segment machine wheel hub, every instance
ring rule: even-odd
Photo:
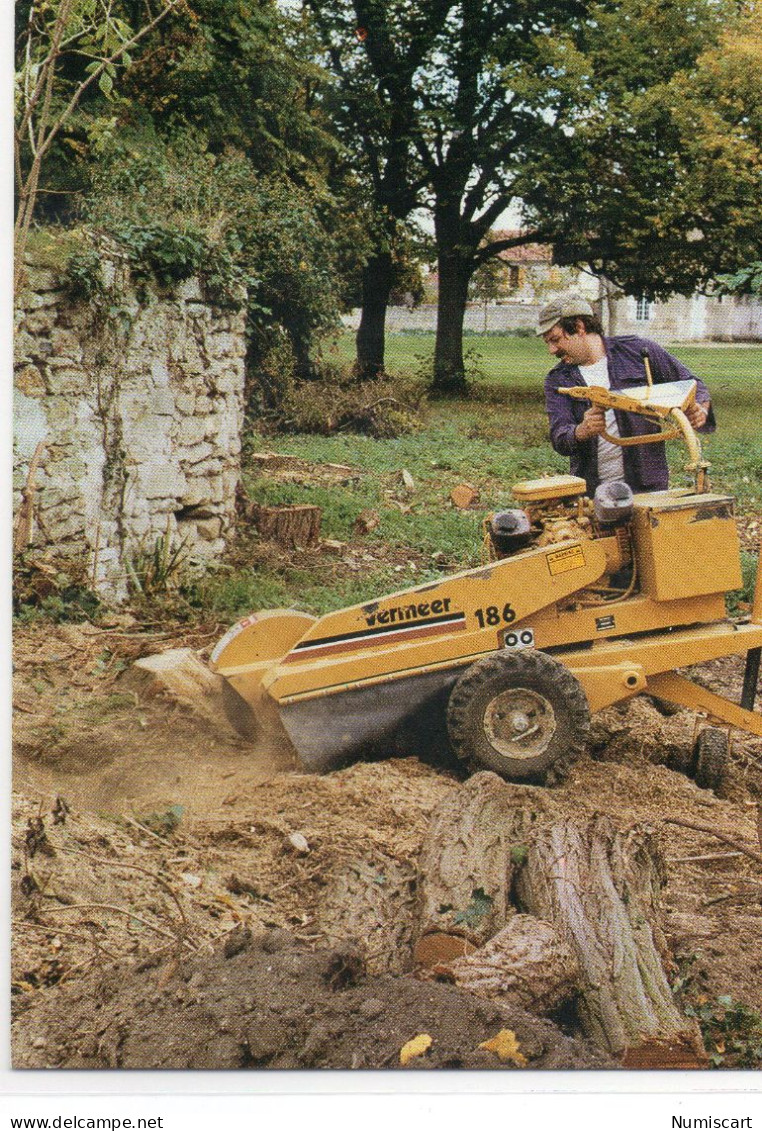
[[[535,757],[546,749],[556,730],[555,712],[549,700],[537,692],[527,688],[513,688],[500,693],[489,702],[484,713],[484,729],[486,737],[495,751],[511,758],[526,758]]]

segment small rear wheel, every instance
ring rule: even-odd
[[[590,714],[585,694],[579,682],[563,664],[546,654],[532,650],[490,654],[469,667],[454,686],[448,705],[447,720],[450,741],[456,755],[478,767],[493,770],[509,780],[522,781],[543,779],[549,784],[562,780],[572,763],[585,750],[590,726]]]
[[[694,779],[699,787],[715,791],[721,786],[724,780],[729,758],[729,739],[726,730],[714,727],[706,727],[699,733],[694,747],[695,755],[695,766]]]

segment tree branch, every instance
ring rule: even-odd
[[[672,824],[710,835],[736,849],[758,863],[762,864],[762,854],[751,849],[738,839],[723,832],[719,832],[713,827],[696,822],[691,822],[675,817],[664,817],[663,822]]]
[[[107,58],[103,59],[100,65],[88,78],[81,83],[68,104],[59,116],[39,152],[40,157],[45,155],[55,137],[76,108],[82,96],[92,83],[98,79],[108,65],[114,62],[133,47],[176,7],[184,0],[168,0],[164,8],[149,24],[145,26],[130,39],[125,42]]]

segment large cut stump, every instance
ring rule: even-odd
[[[240,732],[230,721],[230,711],[240,709],[242,715],[250,710],[245,703],[220,675],[211,672],[194,651],[186,647],[139,658],[120,676],[119,687],[134,691],[139,698],[146,699],[162,694],[168,694],[208,721],[227,739],[238,739]]]
[[[263,538],[274,541],[288,549],[313,547],[318,545],[322,515],[322,510],[317,505],[306,505],[254,506],[252,513],[254,523]]]
[[[705,1062],[698,1027],[682,1014],[672,994],[665,969],[671,962],[659,922],[659,893],[664,880],[663,862],[653,836],[641,827],[617,830],[607,816],[569,816],[562,803],[545,790],[506,782],[484,771],[447,796],[434,813],[422,849],[419,866],[417,963],[435,973],[497,999],[517,993],[525,1007],[539,1012],[574,995],[576,978],[579,990],[578,1008],[581,1025],[589,1038],[628,1067],[701,1067]],[[559,960],[557,973],[547,983],[539,954],[544,944],[550,953],[558,938],[569,963]],[[512,926],[520,911],[542,920],[535,948],[523,934],[531,920]],[[535,1007],[525,1003],[534,995]]]
[[[522,905],[533,914],[552,921],[575,953],[581,970],[582,990],[579,1006],[581,1022],[588,1036],[600,1047],[623,1058],[628,1067],[699,1067],[705,1060],[697,1027],[678,1010],[663,965],[669,961],[666,943],[658,922],[659,892],[664,880],[663,863],[651,834],[637,827],[618,832],[608,817],[597,815],[584,824],[556,821],[530,832],[526,862],[517,879],[517,889]]]
[[[519,842],[515,831],[517,814],[515,796],[497,774],[486,771],[475,774],[443,800],[434,812],[420,855],[418,886],[418,940],[415,953],[416,961],[424,967],[447,961],[481,946],[499,931],[513,912],[510,897],[515,851]],[[530,787],[518,787],[528,794],[541,792]]]

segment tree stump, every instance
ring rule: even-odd
[[[512,854],[518,843],[516,801],[515,795],[498,775],[485,770],[470,777],[460,789],[449,794],[435,810],[423,844],[419,862],[418,895],[418,940],[415,960],[426,967],[468,952],[484,944],[502,928],[513,911],[510,894],[514,865]],[[529,787],[517,787],[527,794],[540,792]]]
[[[253,505],[252,518],[257,529],[263,538],[274,541],[289,549],[314,547],[318,544],[322,515],[322,509],[315,505],[298,505],[267,506]]]
[[[138,697],[147,699],[165,692],[211,723],[226,739],[238,738],[242,732],[229,719],[234,706],[240,710],[242,719],[252,711],[220,675],[213,673],[190,648],[181,648],[139,658],[119,677],[118,686],[135,692]]]
[[[697,1026],[678,1010],[663,965],[669,961],[666,943],[658,922],[659,891],[663,881],[663,864],[651,834],[637,827],[617,832],[608,817],[597,815],[585,825],[555,821],[530,833],[527,860],[517,880],[517,891],[524,909],[553,923],[575,952],[581,971],[582,993],[579,1004],[580,1019],[587,1036],[600,1047],[624,1059],[629,1066],[649,1067],[702,1067],[705,1059]]]
[[[579,987],[578,1009],[581,1026],[590,1040],[631,1067],[701,1067],[706,1063],[697,1026],[683,1015],[673,997],[664,968],[671,962],[659,921],[659,892],[664,879],[663,862],[651,833],[637,826],[618,831],[607,816],[569,818],[559,801],[544,789],[507,783],[494,774],[483,771],[449,794],[434,812],[420,855],[418,882],[418,939],[415,960],[435,973],[470,982],[476,992],[506,993],[517,988],[526,1000],[535,993],[538,1010],[553,997],[535,951],[512,920],[521,911],[549,924],[577,962]],[[559,963],[558,993],[571,995],[574,976]],[[550,947],[552,937],[540,926],[537,931]]]

